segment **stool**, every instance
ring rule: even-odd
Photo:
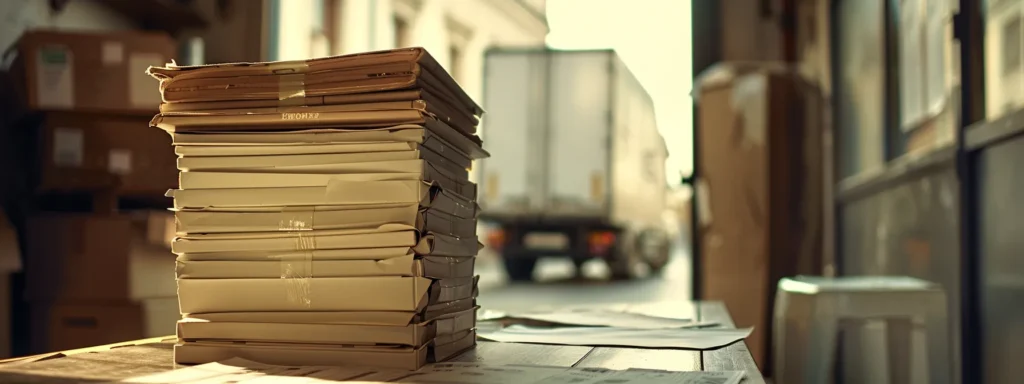
[[[902,320],[923,319],[925,323],[928,355],[928,382],[939,384],[953,383],[953,356],[950,349],[946,295],[939,285],[910,277],[876,276],[828,278],[822,277],[799,276],[781,279],[778,284],[774,310],[773,335],[774,382],[792,384],[800,383],[821,384],[833,382],[831,375],[835,360],[839,322],[845,320]],[[905,367],[896,367],[900,372],[889,372],[898,376],[897,382],[910,380]],[[889,350],[880,352],[885,353],[903,347],[894,345],[890,336]]]

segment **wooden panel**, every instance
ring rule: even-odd
[[[702,370],[701,355],[700,351],[685,350],[618,348],[599,347],[594,349],[578,363],[575,367],[596,367],[621,370],[632,368],[677,371],[698,371]]]
[[[480,341],[475,349],[466,352],[451,360],[459,362],[473,362],[497,365],[540,365],[570,367],[577,363],[593,349],[592,347],[543,345],[531,344],[501,343],[496,342]]]
[[[746,372],[745,384],[764,384],[765,382],[747,347],[743,341],[715,350],[701,352],[704,371],[742,371]],[[734,327],[733,322],[724,304],[720,302],[700,302],[699,307],[699,320],[717,322],[726,327]]]

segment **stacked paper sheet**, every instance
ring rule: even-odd
[[[475,345],[475,256],[480,247],[476,234],[476,186],[467,179],[472,160],[487,156],[475,131],[482,111],[423,49],[403,49],[304,61],[151,68],[148,73],[159,80],[164,103],[150,124],[171,134],[179,158],[180,186],[167,194],[174,198],[178,236],[171,247],[177,257],[178,296],[181,312],[175,358],[178,363],[206,363],[238,356],[270,364],[300,360],[313,365],[359,364],[410,369],[448,358]]]

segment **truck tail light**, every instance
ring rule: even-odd
[[[492,248],[496,250],[502,249],[505,243],[506,239],[505,231],[502,229],[494,229],[489,232],[487,236],[487,245]]]
[[[604,255],[614,246],[616,239],[616,234],[613,232],[607,231],[591,232],[588,238],[588,242],[590,253],[594,255]]]

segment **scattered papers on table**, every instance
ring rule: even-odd
[[[518,325],[514,325],[498,330],[480,330],[477,335],[481,338],[501,342],[593,346],[616,346],[627,347],[693,349],[701,350],[718,348],[744,339],[750,335],[752,328],[736,329],[637,329],[610,327],[571,327],[543,328]]]
[[[475,363],[444,363],[432,364],[415,371],[390,370],[356,367],[301,367],[268,365],[237,358],[221,362],[204,364],[161,373],[124,380],[120,383],[173,384],[201,383],[206,384],[260,384],[264,383],[295,384],[308,384],[330,382],[391,383],[506,384],[526,384],[557,383],[589,384],[614,383],[621,384],[738,384],[743,377],[743,372],[678,372],[640,369],[614,370],[599,368],[578,368],[506,365],[487,365]]]
[[[484,311],[484,316],[489,320],[511,321],[520,320],[529,320],[556,325],[568,325],[598,327],[613,327],[643,329],[701,328],[716,325],[715,323],[697,322],[687,319],[660,317],[630,312],[591,310],[589,311],[569,311],[526,313],[517,314],[489,311]]]

